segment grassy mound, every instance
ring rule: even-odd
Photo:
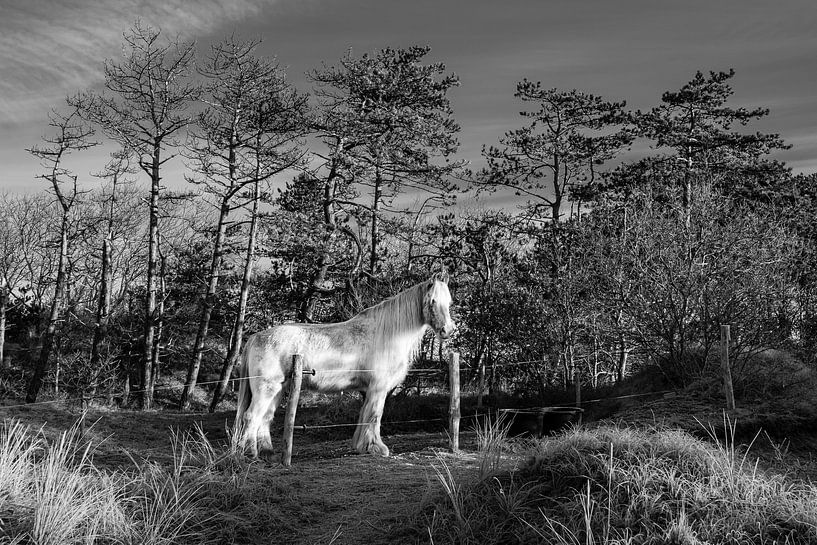
[[[0,543],[72,544],[77,543],[164,545],[179,543],[218,543],[246,537],[246,529],[252,527],[251,501],[234,481],[240,470],[236,465],[242,463],[230,452],[220,455],[206,439],[200,429],[172,435],[173,461],[170,467],[134,460],[131,467],[113,471],[100,470],[93,462],[94,448],[84,437],[80,427],[76,426],[53,437],[15,421],[5,421],[0,428]]]
[[[502,544],[514,543],[603,544],[804,543],[817,543],[817,486],[762,473],[728,435],[725,441],[712,436],[712,444],[700,440],[681,430],[608,426],[592,429],[577,429],[551,440],[530,444],[527,461],[517,468],[484,475],[474,482],[457,482],[445,468],[437,473],[447,493],[425,512],[426,533],[432,543],[459,543]]]

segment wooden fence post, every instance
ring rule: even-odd
[[[294,426],[297,408],[299,401],[301,387],[303,374],[303,361],[301,356],[296,354],[292,358],[292,366],[290,378],[290,388],[283,433],[283,442],[282,463],[284,467],[290,467],[292,454]]]
[[[449,437],[451,450],[456,453],[459,449],[459,433],[461,413],[460,412],[460,374],[459,353],[453,352],[450,354],[449,367],[450,401],[449,412]]]
[[[81,437],[85,437],[86,430],[86,426],[85,422],[87,414],[88,407],[87,402],[84,391],[82,393],[81,404],[80,429]]]
[[[582,403],[582,390],[581,375],[579,366],[574,360],[573,367],[573,373],[575,396],[575,407],[581,407]]]
[[[735,402],[729,358],[730,325],[720,325],[720,334],[721,362],[726,400],[727,410],[735,410]]]
[[[478,376],[479,388],[477,400],[477,408],[479,409],[483,408],[483,400],[485,387],[486,377],[486,371],[484,359],[480,357],[478,372]]]

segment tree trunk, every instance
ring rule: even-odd
[[[692,178],[693,158],[692,156],[693,150],[691,145],[687,145],[686,149],[685,168],[684,177],[683,198],[684,220],[685,226],[688,232],[691,226],[692,187]],[[695,119],[694,112],[690,110],[690,125],[689,136],[695,133]]]
[[[141,377],[140,407],[144,410],[151,409],[153,398],[153,378],[152,373],[155,330],[158,317],[157,313],[156,280],[158,266],[159,234],[159,225],[158,227],[160,180],[159,172],[160,162],[160,147],[155,145],[154,149],[151,179],[151,188],[149,210],[149,240],[146,289],[144,338]]]
[[[52,350],[61,308],[66,282],[66,271],[68,247],[68,219],[67,210],[64,210],[60,228],[60,246],[56,282],[54,296],[51,305],[46,330],[43,336],[42,345],[39,358],[35,365],[34,372],[28,386],[26,397],[26,403],[34,403],[41,388],[43,380],[48,370],[50,354]]]
[[[5,353],[6,321],[8,298],[8,287],[4,280],[0,280],[0,369],[5,365]]]
[[[567,359],[563,353],[558,357],[562,362],[563,387],[565,391],[569,390],[571,378],[571,370],[569,367]]]
[[[379,227],[378,216],[380,200],[382,199],[382,187],[383,181],[379,165],[376,169],[374,192],[374,196],[372,206],[371,244],[370,261],[369,267],[371,275],[375,275],[375,270],[378,262],[377,247],[379,240]]]
[[[328,273],[330,252],[329,246],[333,235],[337,227],[335,220],[334,200],[336,169],[334,163],[332,169],[328,175],[325,183],[322,207],[325,230],[322,249],[318,259],[318,263],[300,311],[300,320],[307,322],[312,322],[314,318],[314,312],[318,297]]]
[[[257,233],[258,215],[258,208],[260,197],[260,183],[255,181],[253,193],[253,203],[251,213],[250,226],[237,314],[233,326],[230,346],[222,367],[219,381],[213,393],[213,397],[209,409],[210,413],[214,412],[227,389],[228,383],[239,357],[241,351],[244,325],[252,276]]]
[[[573,364],[573,376],[575,391],[575,406],[580,407],[582,403],[582,396],[581,392],[582,388],[581,373],[579,367],[574,360]]]
[[[131,378],[130,373],[127,373],[124,380],[123,389],[123,397],[121,407],[126,407],[129,403],[130,394],[131,390],[130,381],[131,383]]]
[[[332,234],[327,234],[324,239],[324,246],[318,258],[318,263],[300,311],[300,320],[304,322],[310,322],[314,321],[314,313],[320,291],[327,277],[329,265],[329,252],[328,245]]]
[[[414,250],[416,233],[417,233],[419,222],[423,212],[423,210],[428,203],[436,198],[434,195],[430,197],[426,198],[418,210],[414,217],[409,235],[406,264],[405,271],[407,275],[411,273],[413,263],[412,260]]]
[[[229,197],[225,196],[222,200],[215,238],[206,291],[203,298],[198,330],[194,345],[193,354],[188,367],[185,385],[180,400],[180,409],[187,411],[190,407],[190,394],[195,387],[199,373],[211,316],[216,294],[220,273],[227,222],[230,210]]]
[[[478,385],[477,408],[482,408],[486,382],[486,367],[483,355],[486,343],[485,341],[485,337],[481,337],[477,353],[472,361],[472,367],[478,367]]]
[[[562,171],[560,156],[556,153],[553,157],[554,166],[553,175],[553,199],[551,203],[551,210],[552,222],[554,226],[560,224],[562,197],[562,186],[560,182],[560,178]]]
[[[150,366],[151,370],[151,377],[148,389],[153,397],[154,390],[156,382],[160,374],[160,367],[161,345],[164,327],[164,317],[166,286],[166,262],[165,257],[160,252],[159,256],[160,262],[158,280],[159,285],[158,289],[157,306],[157,317],[155,325],[155,330],[152,347],[151,362]]]
[[[625,335],[620,334],[618,345],[619,345],[619,359],[617,367],[617,376],[616,378],[618,383],[622,382],[626,374],[629,354],[629,349],[627,346]]]
[[[688,232],[691,226],[691,216],[692,194],[692,181],[691,177],[692,159],[688,158],[687,167],[685,170],[683,186],[682,204],[684,213],[684,224]]]
[[[91,353],[91,366],[95,376],[92,391],[93,396],[97,392],[99,376],[99,368],[101,361],[101,348],[107,341],[112,292],[113,244],[113,234],[115,218],[116,194],[118,179],[120,173],[117,171],[113,174],[108,214],[108,228],[106,236],[103,240],[101,263],[101,281],[94,334]],[[108,405],[112,402],[113,388],[109,388]],[[123,163],[119,163],[120,168]]]
[[[594,327],[593,346],[593,351],[592,353],[593,361],[591,381],[591,385],[594,389],[598,388],[599,366],[599,360],[598,339],[597,332]]]
[[[102,253],[100,290],[97,308],[95,329],[92,344],[90,365],[95,378],[91,387],[92,395],[95,395],[98,386],[99,370],[101,359],[101,348],[107,338],[111,297],[111,278],[112,246],[110,230],[103,242]]]
[[[495,393],[496,379],[496,368],[494,359],[493,340],[489,338],[486,350],[486,357],[487,361],[486,365],[488,372],[488,395],[492,397]]]

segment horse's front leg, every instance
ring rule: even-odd
[[[353,447],[360,453],[370,453],[385,456],[389,456],[389,449],[382,441],[380,431],[381,422],[387,391],[373,390],[368,390],[365,394],[364,402],[361,411],[356,431],[353,438]]]

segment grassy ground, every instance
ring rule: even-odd
[[[561,436],[538,441],[508,440],[501,422],[488,422],[474,434],[464,422],[460,455],[447,454],[445,428],[447,400],[444,395],[398,398],[388,402],[383,431],[394,456],[387,458],[355,455],[350,449],[351,427],[321,427],[354,421],[361,402],[357,395],[333,396],[305,394],[297,420],[308,428],[296,432],[292,467],[246,460],[231,450],[227,431],[234,413],[181,413],[171,410],[140,412],[91,407],[83,427],[71,429],[81,410],[70,404],[0,407],[4,422],[0,437],[0,543],[372,543],[558,543],[581,544],[817,543],[817,494],[809,479],[817,478],[817,465],[811,454],[817,446],[817,388],[808,373],[793,365],[743,384],[733,423],[724,419],[719,385],[707,380],[672,393],[597,403],[588,412],[595,422]],[[273,436],[281,437],[281,417],[273,425]],[[464,399],[464,413],[471,412],[471,400]],[[402,422],[416,419],[430,419],[423,423]]]
[[[735,429],[701,400],[686,400],[687,406],[671,395],[621,414],[697,409],[699,420],[713,414],[709,439],[659,424],[606,424],[539,441],[508,440],[496,422],[463,437],[463,454],[446,454],[447,437],[440,431],[390,432],[386,438],[395,455],[389,458],[353,455],[349,446],[351,430],[318,428],[297,434],[292,469],[232,456],[224,427],[232,413],[201,415],[92,410],[87,419],[95,425],[61,435],[74,417],[65,407],[23,407],[7,411],[29,423],[29,427],[8,423],[0,435],[0,536],[13,543],[487,543],[775,543],[808,543],[816,541],[815,489],[795,475],[801,460],[785,445],[760,436],[755,444],[769,443],[759,467],[752,453],[745,457]],[[321,423],[326,413],[317,406],[302,410],[303,421]],[[706,436],[706,429],[689,415],[696,429]]]
[[[275,463],[249,461],[230,450],[226,427],[233,419],[233,412],[188,414],[169,411],[139,412],[92,408],[86,416],[84,432],[78,426],[67,432],[80,414],[77,408],[57,404],[4,408],[6,427],[0,433],[0,543],[287,543],[365,543],[378,544],[415,542],[410,518],[435,487],[432,467],[445,453],[448,440],[441,423],[431,422],[426,430],[417,429],[418,424],[384,425],[385,438],[394,455],[388,458],[357,455],[351,451],[352,428],[311,428],[296,433],[292,468],[286,469]],[[348,411],[357,411],[356,400],[346,399],[326,410],[319,398],[300,410],[298,421],[318,426],[335,417],[343,422]],[[475,466],[475,456],[463,455],[453,462],[462,472]],[[52,501],[38,491],[43,480],[59,485],[50,486]],[[473,435],[463,434],[462,445],[473,451]],[[275,418],[273,436],[281,436],[281,418]],[[52,455],[50,448],[63,443],[68,445]],[[46,479],[41,467],[56,467]],[[47,526],[37,521],[52,520]]]

